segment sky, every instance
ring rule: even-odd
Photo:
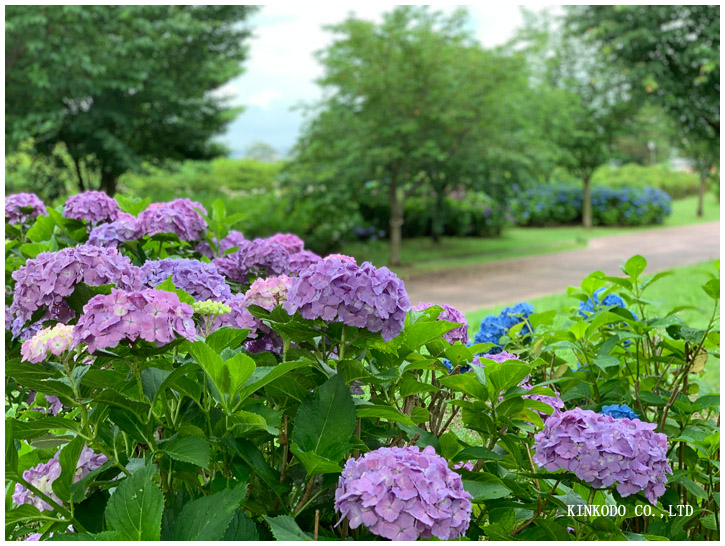
[[[232,157],[242,157],[247,146],[259,140],[274,147],[281,156],[285,155],[295,143],[303,118],[301,110],[295,108],[301,104],[314,102],[321,97],[321,91],[314,81],[322,75],[322,68],[313,56],[314,52],[322,49],[332,41],[332,34],[323,30],[323,25],[342,22],[352,11],[360,18],[381,22],[383,13],[391,9],[391,5],[360,4],[354,7],[329,4],[324,7],[305,5],[264,5],[249,21],[254,33],[249,42],[249,55],[244,64],[244,73],[217,90],[218,94],[229,98],[231,105],[243,105],[246,109],[228,128],[227,132],[219,139],[230,149]],[[485,48],[504,44],[524,22],[518,5],[469,6],[472,31]],[[456,6],[438,6],[432,4],[432,8],[449,14]]]

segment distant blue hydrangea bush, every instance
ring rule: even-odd
[[[604,415],[608,415],[616,419],[620,419],[624,418],[631,419],[636,419],[640,416],[631,408],[625,404],[620,405],[615,404],[611,405],[604,405],[599,413]]]

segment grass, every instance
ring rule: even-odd
[[[644,294],[646,299],[652,302],[649,316],[662,316],[674,307],[686,305],[694,307],[698,310],[681,310],[678,315],[692,328],[705,328],[713,311],[712,301],[700,287],[710,278],[708,273],[717,273],[713,261],[701,264],[671,269],[671,275],[665,277],[648,287]],[[560,327],[578,304],[578,300],[561,293],[528,300],[537,312],[555,309],[557,313],[554,325]],[[701,392],[710,391],[719,392],[720,380],[720,359],[711,355],[706,367],[705,374],[700,378]],[[502,309],[519,302],[510,303],[467,313],[466,317],[470,327],[471,338],[479,328],[481,320],[488,315],[499,314]]]
[[[447,269],[464,267],[486,262],[529,255],[548,253],[586,246],[588,240],[593,238],[634,232],[647,229],[656,229],[662,226],[624,227],[597,227],[587,230],[580,226],[565,226],[540,228],[509,228],[500,238],[462,238],[444,237],[440,243],[435,245],[430,238],[418,238],[406,239],[403,243],[401,259],[403,266],[392,268],[403,279],[418,275]],[[707,195],[705,206],[705,215],[701,218],[695,218],[697,197],[690,197],[673,202],[673,212],[663,225],[669,227],[720,220],[720,204],[714,195]],[[389,253],[388,241],[349,242],[342,248],[341,253],[357,257],[358,262],[369,261],[379,267],[387,264]]]

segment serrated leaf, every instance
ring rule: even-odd
[[[62,501],[67,502],[71,501],[71,495],[70,488],[74,481],[77,464],[84,445],[84,440],[80,437],[76,437],[72,441],[62,448],[59,454],[59,461],[61,468],[61,475],[52,482],[52,489]]]
[[[313,539],[302,531],[293,518],[284,515],[271,518],[267,516],[263,516],[265,520],[270,526],[272,533],[277,541],[310,541]]]
[[[231,489],[226,489],[209,496],[202,497],[184,505],[176,521],[174,536],[174,540],[192,540],[197,541],[204,540],[208,541],[219,540],[224,536],[231,523],[240,504],[246,495],[247,485],[243,484]]]
[[[196,436],[185,436],[172,439],[162,445],[161,450],[175,460],[186,462],[208,469],[209,467],[210,446],[205,440]]]
[[[160,540],[161,528],[161,520],[164,507],[164,496],[160,489],[152,480],[155,470],[154,466],[148,465],[136,471],[122,482],[115,490],[109,499],[105,514],[107,524],[115,531],[121,540]]]

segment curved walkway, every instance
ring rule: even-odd
[[[635,233],[591,239],[587,248],[498,261],[411,278],[404,283],[413,306],[423,300],[449,304],[465,312],[501,304],[515,302],[565,291],[568,286],[578,286],[583,278],[593,271],[600,270],[609,275],[622,275],[620,267],[631,255],[640,254],[648,260],[647,273],[655,273],[669,268],[699,263],[720,257],[720,221],[685,226],[647,230]]]

